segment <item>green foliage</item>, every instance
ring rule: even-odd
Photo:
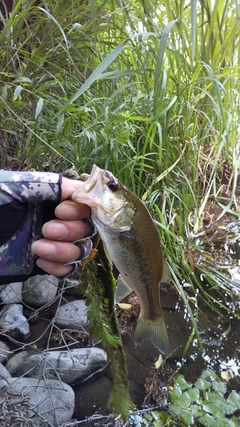
[[[204,426],[208,427],[212,426],[233,427],[239,425],[239,419],[233,413],[240,411],[240,394],[235,391],[228,393],[226,383],[223,382],[213,370],[206,370],[198,380],[193,384],[186,381],[183,375],[179,375],[174,382],[174,386],[170,394],[171,402],[166,411],[154,411],[143,416],[138,415],[134,415],[129,418],[129,425],[135,427],[152,426],[152,427],[175,426],[181,427],[194,425],[195,426]]]
[[[194,328],[191,339],[197,331],[197,311],[190,306],[189,296],[182,287],[183,283],[191,283],[193,296],[199,289],[199,296],[218,312],[229,311],[223,295],[232,293],[230,278],[225,274],[216,270],[215,262],[205,250],[204,246],[195,239],[201,229],[205,211],[209,203],[218,203],[223,213],[228,212],[240,216],[234,204],[238,173],[237,157],[239,149],[236,143],[239,129],[239,60],[240,56],[239,7],[235,0],[201,1],[159,1],[97,2],[57,0],[37,3],[33,0],[19,0],[14,2],[13,10],[9,17],[2,18],[3,25],[0,31],[0,158],[3,167],[11,167],[11,158],[17,158],[19,167],[62,171],[73,166],[79,171],[89,172],[93,163],[110,170],[139,196],[143,197],[158,225],[163,246],[172,270],[173,283],[187,306]],[[185,253],[190,247],[197,254],[196,258],[204,257],[209,260],[209,268],[193,272]],[[206,290],[205,282],[200,280],[202,272],[213,291]]]
[[[87,264],[82,273],[81,279],[82,287],[85,286],[86,303],[88,307],[89,331],[91,336],[101,339],[104,348],[109,345],[115,347],[121,346],[121,339],[119,336],[118,329],[112,330],[110,321],[107,317],[111,317],[107,309],[108,298],[106,288],[102,283],[103,279],[102,277],[104,270],[99,274],[96,262],[92,261]],[[111,286],[114,286],[112,280],[110,288],[108,292],[111,296]]]
[[[206,370],[198,380],[193,385],[187,382],[183,376],[181,375],[176,379],[173,390],[169,393],[173,402],[169,405],[169,410],[172,415],[177,417],[180,422],[181,419],[181,425],[186,425],[221,426],[239,426],[239,420],[233,414],[240,409],[240,395],[235,390],[228,394],[226,384],[211,370]]]
[[[170,426],[175,425],[171,423],[173,422],[171,415],[169,414],[165,411],[153,411],[142,416],[143,415],[133,415],[129,417],[129,426],[132,427],[159,427]]]
[[[114,299],[115,283],[109,262],[100,243],[98,247],[99,254],[96,258],[100,257],[97,263],[92,262],[84,269],[88,271],[88,288],[86,294],[86,302],[88,307],[89,331],[92,336],[101,340],[103,348],[106,350],[112,374],[112,378],[113,384],[109,401],[109,407],[114,414],[120,415],[126,421],[130,410],[133,406],[129,393],[128,382],[128,376],[126,364],[126,360],[115,310]]]

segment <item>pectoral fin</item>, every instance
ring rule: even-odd
[[[112,261],[106,245],[105,245],[104,241],[102,241],[102,245],[103,245],[104,252],[109,262],[110,266],[112,266]]]
[[[131,293],[132,291],[128,286],[124,280],[122,278],[120,274],[119,275],[117,281],[116,289],[115,294],[115,303],[117,303],[123,299],[125,297]]]

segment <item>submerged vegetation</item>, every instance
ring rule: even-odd
[[[231,303],[239,298],[239,286],[232,287],[231,277],[227,270],[228,265],[239,264],[232,255],[225,256],[221,247],[217,250],[209,236],[215,233],[221,220],[231,214],[231,222],[238,220],[240,214],[238,197],[240,82],[240,8],[237,0],[197,0],[127,1],[55,1],[15,0],[11,12],[1,6],[0,19],[0,150],[1,167],[21,169],[34,168],[41,170],[89,172],[93,163],[110,170],[127,186],[131,188],[148,206],[158,226],[162,244],[172,275],[172,282],[186,305],[193,326],[185,352],[196,335],[202,347],[197,321],[198,315],[198,301],[202,300],[222,315],[230,313],[237,317],[236,306]],[[234,242],[238,246],[238,230]]]

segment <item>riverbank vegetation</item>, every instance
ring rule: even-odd
[[[228,269],[239,263],[234,257],[239,231],[228,225],[237,222],[240,212],[238,202],[240,75],[239,70],[240,50],[240,7],[236,0],[172,1],[132,1],[80,2],[17,0],[8,17],[5,8],[1,9],[0,54],[0,155],[2,167],[22,169],[33,168],[41,170],[89,172],[93,163],[110,170],[127,186],[131,188],[148,206],[157,224],[165,254],[171,271],[173,284],[186,304],[193,326],[185,351],[196,335],[200,346],[202,346],[197,324],[198,303],[201,299],[221,315],[231,312],[237,317],[235,301],[239,298],[239,284],[233,287]],[[219,241],[219,224],[223,235]]]

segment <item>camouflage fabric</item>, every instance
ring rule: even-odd
[[[35,257],[31,251],[31,244],[42,236],[41,232],[42,224],[42,211],[44,202],[49,201],[57,205],[60,201],[61,197],[61,190],[62,176],[57,174],[45,172],[20,172],[0,170],[0,215],[1,221],[0,228],[0,277],[16,276],[27,275],[31,275],[35,262]],[[9,229],[14,231],[11,236],[8,232]],[[4,213],[5,218],[1,217]],[[15,216],[14,212],[17,212]]]

